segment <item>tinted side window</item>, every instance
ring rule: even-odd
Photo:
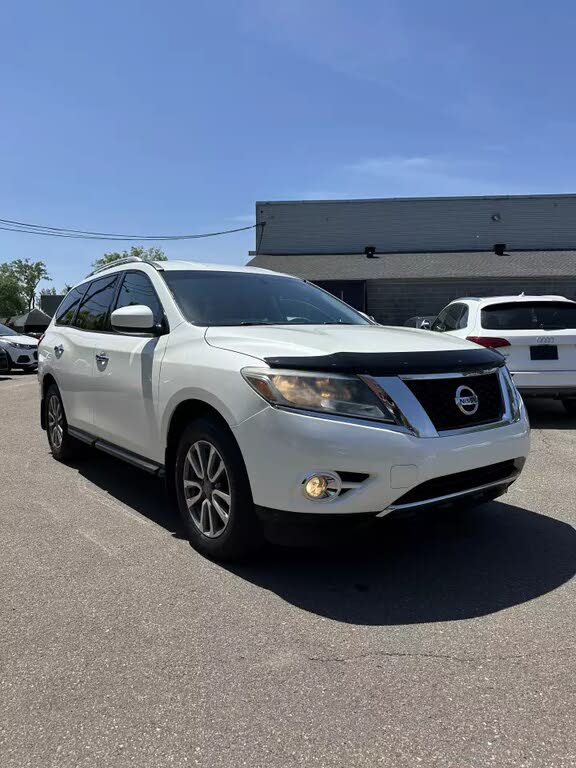
[[[99,331],[104,331],[109,330],[109,312],[112,301],[114,297],[117,280],[117,274],[112,276],[101,278],[91,283],[85,296],[80,305],[75,323],[75,326],[86,330]]]
[[[72,321],[79,303],[86,289],[86,285],[81,286],[73,289],[69,292],[61,303],[56,313],[56,324],[61,325],[70,325]]]
[[[460,305],[461,309],[461,313],[458,319],[457,324],[457,329],[463,329],[467,327],[469,314],[469,307],[466,305]]]
[[[161,303],[149,278],[144,273],[138,272],[127,272],[124,276],[123,282],[119,292],[116,304],[115,309],[133,305],[143,305],[149,307],[152,311],[154,315],[154,323],[159,324],[162,322],[164,313]]]
[[[437,317],[432,326],[431,330],[439,332],[443,332],[450,329],[446,325],[449,307],[442,310]]]

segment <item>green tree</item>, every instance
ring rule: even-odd
[[[18,280],[10,268],[10,264],[0,264],[0,316],[5,317],[15,316],[23,313],[27,307]]]
[[[16,278],[20,286],[20,292],[24,299],[28,310],[32,309],[35,305],[36,288],[41,280],[51,280],[43,261],[32,262],[30,259],[18,259],[6,264],[8,268]]]
[[[47,295],[52,296],[57,295],[57,292],[55,287],[45,287],[40,290],[39,295],[42,296]]]
[[[138,257],[146,261],[166,261],[167,257],[162,249],[158,247],[154,247],[145,248],[142,246],[131,246],[131,249],[120,252],[112,252],[106,253],[95,261],[92,266],[95,270],[121,258],[130,257]]]

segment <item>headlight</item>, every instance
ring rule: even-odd
[[[521,418],[522,412],[522,405],[523,403],[522,398],[513,380],[513,378],[510,372],[506,366],[504,366],[503,371],[506,387],[510,404],[511,414],[511,418],[514,423]]]
[[[360,378],[354,376],[286,371],[279,371],[264,369],[244,368],[242,372],[243,377],[253,389],[271,404],[287,408],[342,415],[350,417],[392,423],[398,423],[392,410],[384,400],[380,400]]]
[[[25,346],[21,344],[16,342],[11,341],[7,341],[8,344],[13,347],[18,348],[22,348]]]

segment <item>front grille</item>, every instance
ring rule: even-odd
[[[432,479],[417,486],[394,502],[394,506],[417,503],[469,490],[498,481],[504,481],[516,475],[522,467],[523,463],[522,459],[506,461],[475,469],[465,471]]]
[[[406,384],[419,401],[427,413],[435,428],[439,431],[458,429],[497,422],[503,418],[504,405],[499,376],[495,373],[453,378],[434,378],[406,380]],[[464,414],[456,404],[457,389],[461,386],[471,389],[478,397],[478,410],[473,414]]]

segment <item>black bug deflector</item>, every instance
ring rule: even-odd
[[[494,350],[479,348],[473,349],[421,352],[358,353],[352,352],[342,352],[328,355],[295,357],[268,357],[264,360],[270,367],[297,370],[368,375],[376,377],[398,375],[457,373],[504,366],[505,362],[504,357]]]

